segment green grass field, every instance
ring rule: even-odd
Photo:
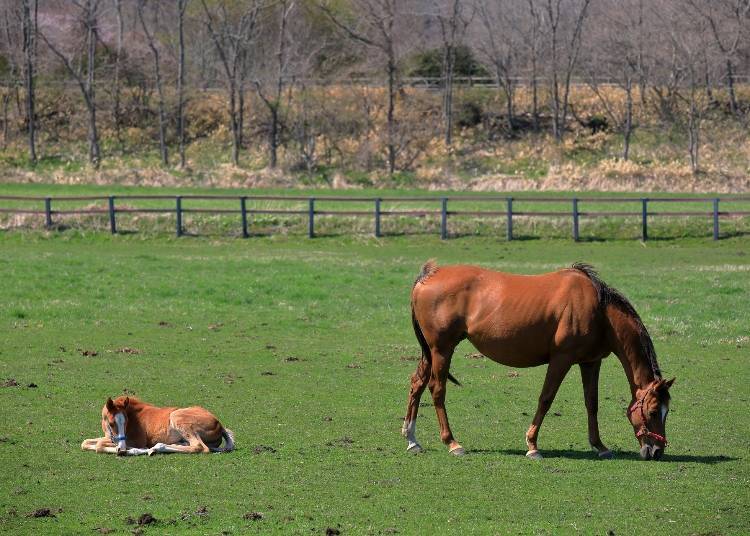
[[[704,237],[642,243],[620,240],[574,244],[568,240],[528,240],[509,243],[491,236],[440,241],[437,236],[345,237],[306,238],[280,235],[243,240],[227,237],[111,236],[103,232],[66,231],[59,234],[25,230],[0,233],[0,532],[12,534],[133,533],[158,534],[325,534],[330,527],[344,534],[747,534],[750,530],[750,464],[748,460],[748,357],[750,350],[750,240],[742,235],[714,243]],[[629,400],[627,381],[615,357],[605,360],[600,385],[600,419],[603,441],[616,452],[614,461],[600,461],[588,450],[585,413],[578,370],[571,370],[540,433],[541,463],[526,460],[524,438],[542,383],[545,368],[522,369],[512,376],[509,369],[475,357],[468,342],[459,346],[451,369],[465,387],[449,387],[447,406],[455,436],[470,451],[463,459],[450,456],[439,440],[435,413],[425,395],[417,432],[426,453],[409,457],[400,431],[410,376],[419,353],[409,320],[409,291],[422,262],[431,256],[443,263],[466,262],[514,272],[540,273],[581,260],[595,264],[604,279],[630,296],[653,335],[663,373],[677,378],[667,430],[671,445],[663,462],[642,462],[624,412]],[[231,454],[121,458],[79,451],[81,440],[100,435],[99,412],[106,397],[126,393],[160,405],[203,404],[236,433],[237,451]],[[141,527],[136,521],[147,512],[158,521]],[[29,515],[48,507],[55,518]]]

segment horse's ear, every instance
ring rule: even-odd
[[[109,412],[113,412],[115,410],[115,406],[113,400],[109,397],[106,402],[106,407]]]
[[[125,408],[127,408],[129,404],[129,397],[126,397],[124,401],[123,406]]]
[[[665,382],[665,388],[668,389],[672,386],[676,379],[676,377],[673,377],[672,379]]]

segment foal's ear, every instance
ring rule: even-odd
[[[115,406],[113,400],[109,397],[106,402],[106,407],[109,412],[113,412],[115,410]]]
[[[665,382],[665,388],[668,389],[672,386],[676,379],[676,377],[673,377],[672,379]]]

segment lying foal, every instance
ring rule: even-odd
[[[137,455],[161,453],[189,453],[228,452],[234,449],[233,433],[222,426],[216,417],[204,408],[196,406],[185,408],[166,407],[162,408],[145,403],[135,398],[120,396],[113,401],[110,397],[102,409],[101,424],[105,437],[84,440],[80,447],[84,450],[93,450],[99,453],[115,453],[119,455]],[[223,438],[225,444],[223,448],[219,448]]]

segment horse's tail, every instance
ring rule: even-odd
[[[235,449],[234,436],[233,432],[229,429],[223,428],[221,434],[225,444],[221,449],[218,449],[219,452],[230,452]]]
[[[425,359],[431,368],[431,351],[415,315],[413,300],[412,302],[411,307],[411,312],[413,328],[417,339],[420,345],[422,352],[422,359]],[[422,282],[438,269],[433,259],[424,264],[420,274],[415,282],[415,285]],[[456,385],[461,386],[460,382],[448,372],[448,379]]]

